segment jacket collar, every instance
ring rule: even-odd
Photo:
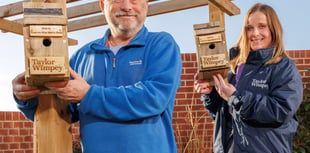
[[[255,51],[252,51],[250,52],[246,63],[249,64],[263,64],[271,58],[273,54],[274,48],[265,48],[263,49],[259,49]]]
[[[89,45],[89,50],[88,48],[87,53],[103,53],[107,51],[110,51],[109,47],[106,46],[106,44],[111,33],[111,31],[112,30],[108,29],[103,37],[100,39],[95,40],[94,42]],[[125,46],[126,48],[134,46],[140,46],[140,47],[145,45],[146,41],[146,39],[148,32],[147,28],[144,25],[142,28],[135,37],[131,40],[127,46]]]

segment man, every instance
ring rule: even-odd
[[[73,55],[70,60],[70,68],[71,80],[67,82],[49,82],[44,85],[51,90],[55,91],[59,98],[71,102],[70,108],[73,122],[80,121],[80,127],[81,141],[84,153],[177,153],[174,135],[172,125],[172,114],[176,92],[180,84],[181,65],[181,61],[179,48],[172,36],[164,32],[156,33],[148,31],[144,24],[147,15],[148,7],[148,0],[100,0],[100,6],[108,22],[109,28],[103,38],[91,42],[84,46]],[[40,92],[39,88],[27,86],[24,82],[24,74],[22,73],[12,81],[15,98],[21,111],[32,121],[37,104],[37,97]]]

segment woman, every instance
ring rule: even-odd
[[[295,114],[302,100],[303,95],[302,80],[298,71],[294,64],[288,57],[284,48],[282,35],[283,33],[281,25],[276,13],[273,8],[265,4],[257,3],[248,11],[245,17],[241,34],[235,48],[231,49],[230,53],[231,57],[231,71],[228,76],[228,83],[224,81],[223,77],[218,74],[213,76],[215,87],[210,86],[209,82],[202,80],[195,80],[195,88],[198,93],[202,93],[202,100],[211,115],[214,115],[216,121],[214,152],[234,152],[239,153],[243,152],[260,153],[287,153],[292,152],[292,143],[298,124]],[[232,133],[231,130],[230,124],[232,124]],[[231,138],[233,131],[233,141]]]

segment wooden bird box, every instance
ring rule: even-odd
[[[211,81],[213,80],[212,75],[217,74],[221,74],[226,79],[229,68],[228,52],[227,51],[225,37],[224,28],[219,26],[214,26],[207,23],[205,24],[198,24],[194,25],[195,38],[197,50],[197,54],[198,72],[198,79]]]
[[[53,3],[31,2],[23,2],[24,12],[24,25],[23,29],[24,39],[25,67],[25,79],[27,84],[33,86],[43,86],[44,82],[69,80],[70,74],[69,68],[68,53],[67,22],[66,7],[60,3]]]

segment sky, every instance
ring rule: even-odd
[[[227,48],[232,47],[237,39],[241,31],[243,19],[248,9],[253,5],[258,2],[267,4],[273,7],[277,13],[283,27],[284,33],[284,42],[286,50],[310,50],[310,42],[308,37],[310,36],[310,18],[307,17],[310,13],[308,8],[310,4],[309,0],[257,0],[232,0],[233,3],[240,8],[240,14],[235,16],[225,15],[225,29]],[[179,45],[182,53],[196,53],[196,43],[195,45],[193,26],[194,24],[209,23],[208,6],[203,6],[201,7],[160,15],[149,17],[146,20],[145,24],[149,31],[165,31],[171,34]],[[18,111],[13,98],[11,81],[17,75],[25,70],[24,63],[24,51],[23,36],[18,35],[11,33],[4,33],[0,32],[0,49],[2,53],[0,57],[0,111]],[[78,40],[79,44],[75,46],[69,46],[69,55],[88,42],[98,38],[101,38],[108,27],[106,25],[94,28],[67,33],[69,37]],[[16,2],[22,0],[7,0],[5,1],[0,1],[0,6]]]

